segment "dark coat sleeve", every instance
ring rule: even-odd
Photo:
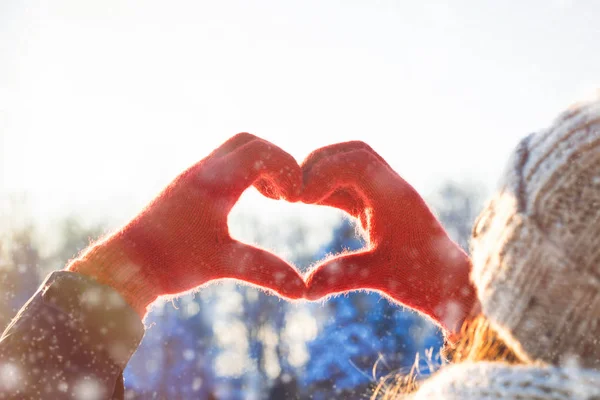
[[[84,399],[89,400],[112,399],[123,399],[124,394],[122,373],[127,363],[139,344],[144,334],[144,326],[136,312],[128,306],[119,294],[110,287],[99,284],[90,277],[66,271],[58,271],[49,275],[34,296],[26,303],[0,337],[0,399]]]

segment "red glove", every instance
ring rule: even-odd
[[[347,142],[319,149],[309,155],[302,165],[304,180],[303,202],[336,207],[359,219],[368,236],[369,244],[365,250],[324,261],[309,273],[307,279],[307,298],[314,300],[330,294],[357,289],[369,289],[379,291],[400,303],[430,316],[451,333],[459,330],[465,318],[473,309],[477,301],[474,287],[469,280],[470,260],[457,244],[452,241],[419,194],[406,182],[376,153],[367,145],[361,142]]]
[[[251,134],[242,133],[233,137],[204,159],[183,172],[169,185],[138,215],[124,227],[90,249],[68,267],[69,270],[91,275],[101,282],[116,288],[130,305],[143,317],[147,306],[160,295],[176,294],[195,288],[211,280],[223,278],[234,278],[273,290],[286,297],[295,299],[303,297],[305,286],[301,276],[293,267],[269,252],[238,242],[230,237],[227,222],[228,214],[243,192],[253,184],[264,194],[273,198],[284,198],[290,201],[298,200],[302,185],[301,170],[293,157],[274,145]]]

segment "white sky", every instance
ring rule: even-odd
[[[370,143],[400,173],[426,195],[445,179],[482,181],[493,186],[507,156],[521,136],[547,125],[560,110],[600,85],[600,2],[589,0],[484,1],[264,0],[174,1],[124,0],[82,1],[78,0],[26,1],[0,0],[0,193],[28,192],[34,215],[54,216],[75,210],[87,218],[128,218],[178,173],[238,131],[250,131],[286,149],[300,161],[315,147],[356,138]],[[303,208],[280,207],[250,194],[239,207],[261,213],[306,213]]]

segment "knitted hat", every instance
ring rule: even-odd
[[[570,367],[534,366],[512,366],[499,363],[480,362],[478,363],[464,363],[446,366],[432,377],[426,380],[417,392],[407,398],[413,400],[463,400],[467,399],[476,400],[512,399],[559,400],[590,400],[600,398],[600,371]]]
[[[577,105],[560,116],[550,128],[527,137],[519,144],[504,175],[500,189],[476,222],[471,245],[473,265],[472,278],[477,288],[483,311],[503,339],[518,354],[528,360],[540,360],[555,364],[576,360],[582,367],[600,367],[600,239],[600,98],[591,103]]]

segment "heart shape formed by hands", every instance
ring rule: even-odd
[[[129,303],[143,316],[147,306],[158,296],[185,292],[216,279],[234,278],[268,289],[290,299],[307,298],[313,300],[332,294],[358,289],[376,290],[400,303],[431,316],[448,330],[455,331],[475,303],[475,292],[468,279],[470,267],[468,256],[451,240],[418,193],[406,182],[369,146],[361,142],[342,143],[315,150],[300,166],[292,156],[273,144],[248,133],[241,133],[231,138],[208,156],[179,175],[140,213],[120,230],[97,244],[69,266],[70,270],[92,275],[98,280],[119,289]],[[324,261],[311,270],[305,279],[289,264],[272,253],[237,241],[230,236],[227,223],[228,214],[245,190],[252,185],[269,198],[335,207],[359,219],[368,236],[368,249]]]

